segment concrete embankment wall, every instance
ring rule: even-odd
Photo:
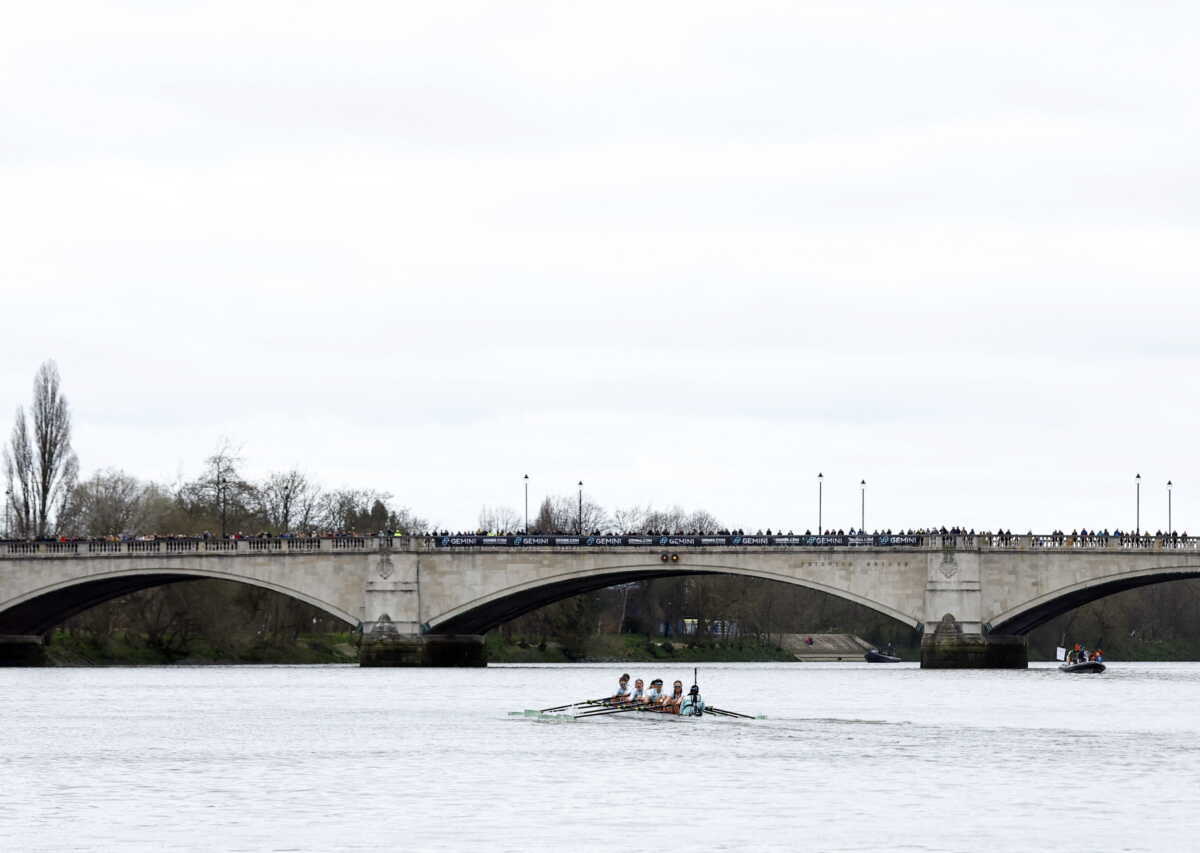
[[[797,660],[811,662],[852,660],[861,661],[865,652],[873,647],[861,638],[851,634],[783,634],[780,638],[780,646],[795,656]],[[806,638],[811,638],[813,642],[811,646],[805,642]]]

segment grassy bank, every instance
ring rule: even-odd
[[[496,663],[635,662],[724,662],[795,661],[794,656],[775,645],[744,639],[721,641],[686,641],[662,638],[648,639],[645,635],[609,634],[593,636],[574,643],[555,640],[542,641],[517,638],[507,640],[496,631],[486,637],[488,660]]]
[[[168,647],[151,642],[146,636],[121,632],[101,637],[56,631],[46,650],[48,663],[61,666],[116,665],[126,666],[149,665],[256,664],[319,664],[356,662],[358,655],[353,637],[348,633],[300,635],[296,640],[271,640],[217,647],[200,638]]]

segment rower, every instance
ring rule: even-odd
[[[679,708],[683,698],[683,686],[681,681],[676,680],[673,685],[673,694],[665,700],[664,704],[670,713],[679,713]]]
[[[643,679],[639,678],[634,681],[634,688],[627,701],[634,703],[641,703],[645,701],[644,694],[644,684]]]
[[[615,694],[611,697],[612,701],[620,703],[628,701],[630,693],[628,684],[630,675],[626,673],[620,676],[618,689]]]
[[[663,683],[662,679],[656,678],[650,682],[650,688],[645,697],[645,702],[651,705],[660,705],[665,701],[665,697],[662,691]]]
[[[691,687],[688,695],[682,701],[679,707],[679,714],[682,716],[702,716],[705,706],[699,691],[698,685],[693,684]]]

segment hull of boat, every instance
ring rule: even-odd
[[[864,656],[866,661],[874,663],[892,663],[901,662],[901,658],[892,655],[888,655],[875,650],[870,650]]]
[[[1096,674],[1104,672],[1106,668],[1104,664],[1100,662],[1092,661],[1074,664],[1066,664],[1060,665],[1059,670],[1068,673],[1082,673],[1080,674],[1092,673]]]

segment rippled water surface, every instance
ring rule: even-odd
[[[619,665],[493,666],[484,670],[366,670],[353,667],[265,667],[0,670],[0,850],[586,850],[643,848],[705,850],[1187,850],[1200,846],[1200,664],[1116,664],[1101,676],[1066,676],[1049,667],[1023,671],[923,672],[909,664],[716,664],[700,667],[701,687],[710,703],[771,718],[747,722],[707,718],[694,722],[625,715],[567,724],[510,716],[506,712],[603,694],[621,671]],[[691,669],[630,666],[635,675],[689,678]]]

